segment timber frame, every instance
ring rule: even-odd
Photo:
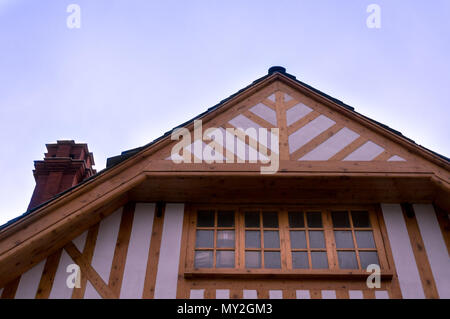
[[[206,128],[217,125],[226,112],[237,112],[271,92],[282,90],[294,96],[304,95],[318,106],[348,121],[352,121],[366,128],[368,134],[375,137],[380,136],[390,144],[402,148],[408,158],[408,162],[345,162],[334,160],[323,162],[294,162],[281,153],[280,169],[276,174],[261,177],[258,164],[175,164],[160,157],[169,154],[173,142],[167,134],[119,163],[95,175],[91,178],[0,229],[0,288],[45,258],[56,253],[72,239],[130,201],[150,202],[156,200],[171,202],[220,202],[231,201],[237,194],[242,195],[242,203],[254,204],[265,200],[270,203],[313,204],[351,204],[373,204],[383,202],[408,202],[433,203],[446,211],[450,211],[450,163],[443,158],[342,105],[332,98],[327,97],[285,73],[276,72],[264,77],[225,101],[220,106],[201,116]],[[258,192],[275,191],[278,184],[287,184],[263,199],[256,199]],[[310,193],[302,198],[294,197],[294,190],[310,189]],[[224,191],[214,192],[214,186],[229,185]],[[193,131],[193,121],[184,126]],[[238,192],[232,185],[243,185]],[[318,192],[319,196],[311,199],[310,195]],[[280,100],[278,94],[275,105]],[[375,190],[372,194],[367,190]]]

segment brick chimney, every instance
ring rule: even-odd
[[[95,174],[97,172],[91,167],[95,164],[93,154],[89,152],[87,144],[80,144],[76,143],[72,140],[59,141],[55,144],[46,144],[47,151],[44,160],[35,161],[35,169],[33,172],[36,184],[28,209],[29,210],[52,198],[57,194],[74,186],[86,179]]]

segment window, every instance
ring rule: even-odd
[[[358,274],[367,276],[366,267],[371,264],[378,264],[385,273],[390,273],[376,211],[371,207],[344,208],[298,207],[275,208],[271,207],[246,207],[224,206],[222,207],[192,207],[190,216],[189,239],[187,245],[188,260],[187,265],[188,273],[241,273],[250,274],[254,273],[287,274],[329,274],[334,272],[347,275]]]

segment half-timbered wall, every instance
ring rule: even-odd
[[[186,238],[189,225],[184,204],[166,204],[161,216],[157,216],[154,203],[128,203],[71,241],[61,250],[42,261],[0,290],[1,298],[283,298],[303,299],[308,298],[338,299],[379,298],[450,298],[450,265],[447,217],[436,213],[432,205],[424,204],[413,205],[413,215],[409,214],[401,204],[381,204],[381,227],[384,238],[386,251],[393,263],[394,277],[390,280],[383,280],[380,289],[369,289],[364,280],[296,279],[229,279],[185,278],[183,272],[186,259]],[[71,271],[69,267],[74,264],[81,266],[80,288],[68,288],[67,282]]]

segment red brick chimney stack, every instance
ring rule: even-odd
[[[28,209],[29,210],[48,200],[57,194],[72,187],[95,174],[97,172],[91,167],[95,164],[93,154],[89,152],[87,144],[80,144],[76,143],[72,140],[59,141],[55,144],[46,144],[47,150],[44,160],[35,161],[35,169],[33,172],[35,178],[36,184]]]

